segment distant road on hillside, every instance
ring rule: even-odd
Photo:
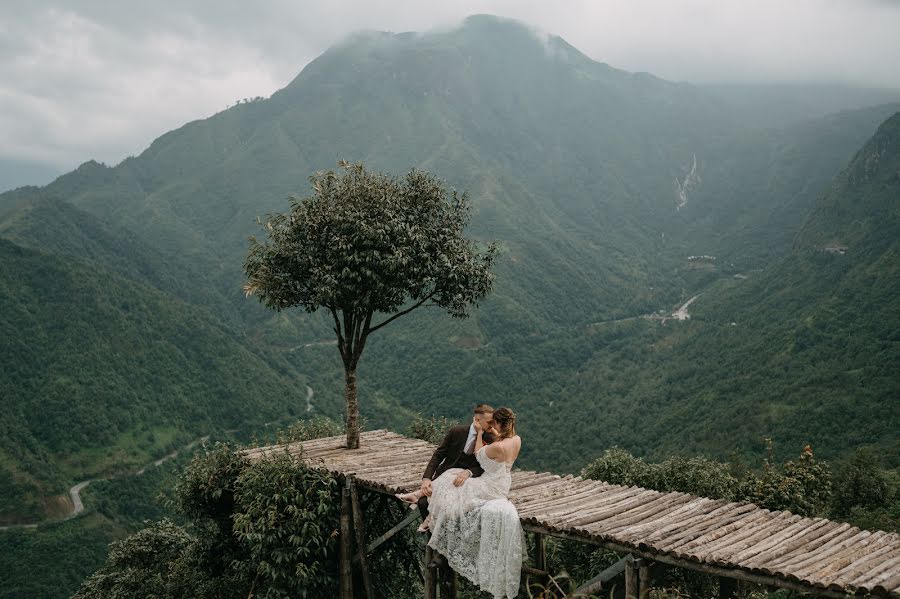
[[[62,518],[54,520],[49,520],[39,523],[0,526],[0,531],[19,529],[24,529],[35,528],[41,524],[45,524],[67,520],[77,517],[85,511],[85,507],[80,493],[90,484],[100,479],[95,478],[78,482],[69,489],[69,495],[71,499],[73,507],[71,512]],[[172,452],[146,465],[137,471],[116,476],[110,476],[104,480],[107,480],[124,476],[139,476],[145,473],[148,468],[160,466],[165,462],[176,457],[182,451],[187,451],[209,439],[209,434],[191,442],[180,449]],[[312,398],[309,395],[307,401]],[[312,390],[308,388],[308,392]]]

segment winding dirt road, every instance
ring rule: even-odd
[[[85,507],[80,492],[93,482],[101,479],[95,478],[78,482],[69,489],[69,493],[73,506],[72,511],[64,517],[39,523],[0,526],[0,531],[35,528],[41,524],[68,520],[83,514]],[[143,474],[151,467],[158,467],[167,461],[176,457],[182,451],[187,451],[209,439],[209,434],[189,443],[180,449],[172,452],[156,460],[136,471],[117,476],[108,477],[107,480],[124,476],[138,476]],[[308,409],[312,409],[309,403],[311,397],[311,388],[307,387],[307,397]]]

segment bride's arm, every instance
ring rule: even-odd
[[[474,453],[478,454],[477,453],[484,447],[483,434],[484,431],[481,429],[477,429],[477,431],[474,449]]]
[[[503,440],[495,442],[487,446],[485,452],[488,457],[494,460],[503,461],[499,460],[505,456],[506,448],[508,439],[503,439]]]

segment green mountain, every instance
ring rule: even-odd
[[[456,322],[434,312],[411,315],[372,339],[359,371],[362,412],[371,424],[402,428],[415,411],[463,417],[471,402],[510,403],[526,415],[521,426],[536,442],[523,457],[530,466],[577,468],[597,449],[618,443],[640,453],[693,452],[759,451],[765,433],[794,444],[775,416],[737,436],[712,431],[711,422],[727,431],[745,418],[738,409],[697,410],[697,405],[741,405],[745,386],[724,384],[732,372],[693,364],[685,353],[665,353],[682,342],[729,353],[729,346],[707,342],[699,317],[729,276],[760,270],[787,253],[814,200],[896,105],[859,109],[860,95],[825,103],[798,91],[782,110],[776,93],[762,89],[755,104],[724,92],[627,72],[593,61],[558,37],[539,38],[526,25],[480,15],[449,31],[424,34],[361,33],[322,54],[272,98],[245,103],[165,134],[138,156],[111,167],[91,161],[45,186],[0,194],[0,235],[30,257],[5,266],[10,283],[41,259],[80,276],[58,276],[60,297],[80,298],[73,281],[84,279],[92,296],[146,307],[136,324],[121,305],[80,311],[75,303],[50,309],[42,302],[41,281],[25,276],[33,291],[9,296],[19,311],[40,314],[27,331],[10,317],[1,351],[19,361],[27,376],[8,383],[16,394],[3,395],[23,415],[38,408],[55,380],[77,380],[81,402],[56,401],[54,419],[16,421],[33,448],[3,460],[18,472],[29,455],[49,463],[74,447],[70,423],[97,413],[108,434],[83,438],[98,453],[159,420],[187,434],[213,427],[241,427],[306,411],[300,392],[307,381],[316,391],[315,411],[338,416],[342,404],[338,361],[327,322],[316,315],[267,312],[240,292],[247,236],[257,232],[256,216],[287,209],[287,196],[306,193],[306,176],[343,158],[399,173],[417,165],[471,193],[474,206],[472,233],[481,240],[497,239],[502,249],[495,292],[470,321]],[[661,329],[654,322],[622,319],[673,308],[700,290],[697,320]],[[70,314],[97,352],[76,352],[55,336],[63,314]],[[44,478],[72,482],[109,464],[107,459],[86,459]],[[152,360],[116,362],[119,342],[137,353],[145,345],[158,348]],[[50,362],[23,360],[20,345],[59,357]],[[701,431],[687,443],[679,442],[679,423]],[[172,409],[158,410],[163,395],[178,398]],[[221,357],[226,350],[234,365],[225,377]],[[831,449],[836,455],[855,443],[839,440]],[[809,118],[840,105],[854,110]],[[229,395],[225,389],[238,375],[243,382]],[[716,262],[687,259],[712,253]],[[184,333],[193,322],[205,333]],[[270,386],[248,395],[259,380]],[[859,409],[861,425],[872,418]]]

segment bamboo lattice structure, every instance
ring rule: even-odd
[[[574,539],[631,554],[635,557],[727,577],[835,597],[849,593],[900,597],[900,534],[865,530],[847,524],[820,518],[803,517],[784,511],[771,511],[749,503],[717,500],[676,492],[661,492],[576,477],[513,469],[510,497],[526,530],[536,533]],[[242,452],[250,460],[287,451],[310,465],[350,479],[366,489],[392,494],[416,489],[435,445],[384,430],[362,432],[359,450],[346,450],[344,437],[322,438],[301,443],[256,448]]]

